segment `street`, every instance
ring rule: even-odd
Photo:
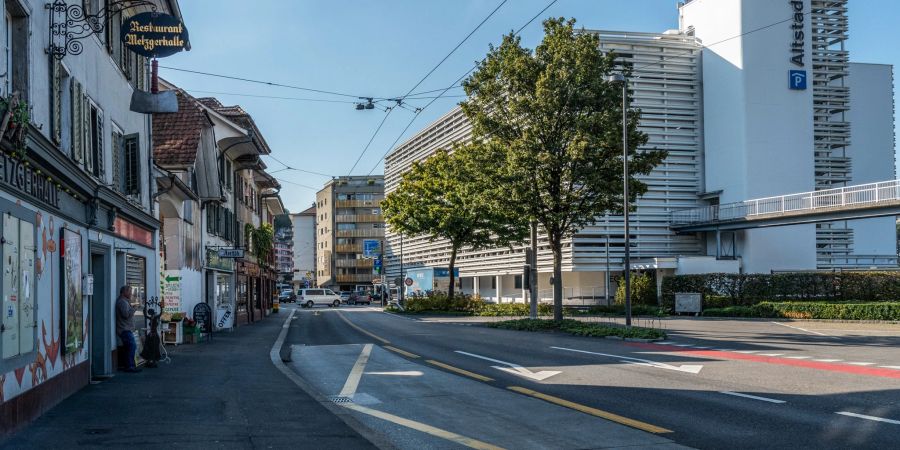
[[[322,395],[351,409],[355,418],[399,448],[452,447],[454,443],[478,447],[483,444],[509,448],[591,448],[630,445],[686,446],[698,448],[890,448],[900,435],[900,357],[894,349],[900,341],[900,332],[895,325],[796,323],[675,319],[664,321],[671,338],[661,343],[629,342],[490,329],[469,318],[415,320],[365,307],[339,308],[296,309],[284,346],[290,348],[290,366]]]

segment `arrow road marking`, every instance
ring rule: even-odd
[[[658,368],[696,374],[700,372],[703,367],[702,365],[687,365],[675,366],[659,362],[617,355],[593,352],[581,350],[558,347],[551,347],[551,348],[565,351],[589,354],[609,357],[614,358],[619,358],[621,362],[632,364]]]
[[[457,350],[454,352],[461,354],[489,361],[507,366],[507,367],[492,366],[493,368],[512,374],[537,381],[541,381],[558,374],[562,371],[544,371],[534,372],[520,365],[495,359],[480,355]]]

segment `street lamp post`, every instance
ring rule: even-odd
[[[623,199],[624,245],[625,249],[624,262],[625,294],[625,304],[626,326],[630,327],[632,323],[630,273],[630,240],[629,217],[629,193],[628,184],[629,180],[628,159],[628,139],[627,116],[628,105],[627,90],[627,80],[623,74],[613,74],[608,77],[607,81],[613,83],[620,84],[622,88],[622,110],[623,162]]]

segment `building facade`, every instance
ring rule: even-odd
[[[371,288],[375,279],[380,277],[380,268],[385,228],[380,205],[384,197],[384,176],[351,176],[332,179],[316,195],[316,252],[317,256],[316,269],[317,286],[354,291],[359,285]]]
[[[294,272],[294,254],[293,250],[294,240],[293,224],[288,220],[286,224],[280,227],[276,226],[275,237],[275,264],[278,275],[278,282],[279,286],[291,286]]]
[[[310,286],[317,286],[316,277],[316,259],[317,245],[316,208],[315,204],[302,212],[290,215],[293,228],[293,243],[292,247],[293,257],[292,265],[293,269],[292,283],[295,289]]]
[[[11,0],[0,2],[4,17],[2,37],[6,51],[0,77],[3,114],[9,119],[0,133],[0,206],[3,243],[0,309],[4,310],[0,335],[0,433],[9,433],[96,378],[108,377],[115,369],[117,339],[114,322],[114,300],[120,286],[133,287],[133,304],[140,312],[145,301],[159,297],[158,212],[153,198],[156,186],[150,149],[151,116],[131,111],[129,101],[136,90],[149,91],[148,61],[121,46],[118,25],[123,17],[150,10],[151,5],[129,8],[110,16],[103,31],[80,40],[82,52],[53,56],[48,52],[51,34],[49,26],[56,10],[45,8],[45,1]],[[161,0],[152,5],[156,10],[181,18],[176,0]],[[83,2],[88,15],[100,14],[100,1]],[[141,312],[134,319],[138,328],[145,327]]]
[[[642,110],[640,129],[650,137],[646,147],[667,150],[668,158],[643,179],[649,191],[637,201],[637,211],[631,215],[632,269],[656,270],[666,273],[744,272],[897,266],[895,230],[892,218],[716,233],[675,234],[668,226],[670,213],[682,209],[894,178],[892,67],[850,63],[844,43],[847,37],[846,1],[694,0],[679,6],[680,28],[662,33],[587,31],[599,35],[602,50],[615,52],[632,73],[628,81],[634,108]],[[624,234],[621,216],[606,216],[580,231],[564,243],[563,268],[564,297],[571,300],[607,298],[615,291],[614,278],[624,270]],[[457,259],[464,290],[500,301],[524,300],[520,274],[524,263],[524,247],[463,252]],[[471,138],[471,126],[457,107],[396,148],[385,159],[386,191],[396,189],[403,173],[436,150]],[[389,280],[399,275],[401,259],[404,267],[445,267],[450,253],[446,242],[406,236],[401,250],[401,236],[388,231],[386,261]],[[549,279],[553,259],[541,236],[538,260],[540,298],[551,298]],[[789,83],[798,70],[805,70],[808,83],[804,90]],[[794,26],[805,31],[794,48]],[[784,20],[804,17],[797,24]]]

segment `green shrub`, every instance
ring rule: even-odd
[[[406,298],[404,306],[406,312],[411,313],[437,312],[466,313],[470,314],[484,307],[485,303],[480,297],[474,297],[466,295],[457,295],[451,299],[448,295],[441,293],[436,293],[428,297],[424,297]]]
[[[632,305],[657,305],[657,293],[655,277],[647,272],[642,274],[632,274],[631,279],[631,295]],[[623,278],[619,278],[618,285],[615,296],[615,302],[619,305],[624,305],[625,301],[625,287]]]
[[[769,318],[856,320],[872,320],[895,321],[900,320],[900,302],[871,302],[867,303],[855,302],[761,302],[752,306],[734,306],[704,310],[702,315],[713,317],[746,317]]]
[[[626,338],[651,339],[666,339],[666,334],[663,330],[639,327],[626,327],[584,322],[570,319],[559,321],[536,319],[518,319],[487,324],[489,327],[522,331],[549,331],[556,330],[571,334],[580,336],[599,337],[614,336]]]
[[[662,296],[663,306],[670,309],[674,306],[675,293],[702,293],[705,307],[721,308],[742,305],[750,306],[763,301],[848,301],[879,302],[900,300],[900,272],[838,272],[815,273],[744,274],[724,274],[682,275],[664,278],[662,285]]]

